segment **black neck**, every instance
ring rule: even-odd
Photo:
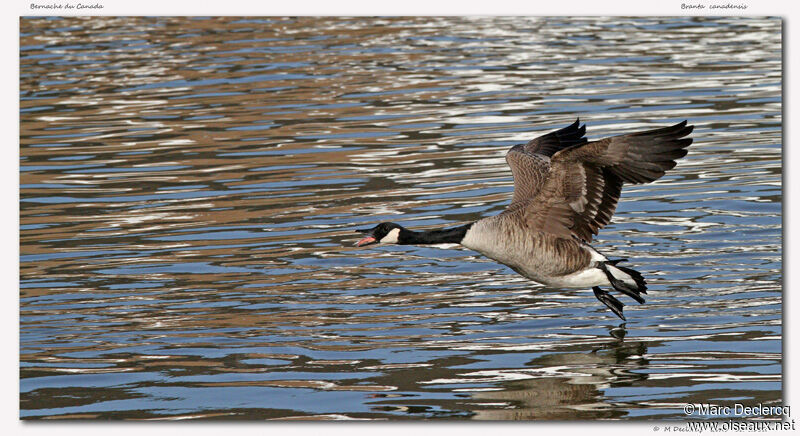
[[[467,231],[473,225],[470,223],[465,225],[451,228],[426,231],[413,231],[402,228],[398,238],[398,244],[414,245],[429,244],[456,243],[461,243]]]

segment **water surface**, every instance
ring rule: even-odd
[[[782,399],[781,196],[781,21],[762,18],[461,18],[287,18],[50,17],[20,19],[20,49],[20,405],[22,418],[425,419],[684,419],[684,403],[779,405]],[[656,184],[626,187],[614,219],[594,242],[607,255],[626,257],[650,282],[646,305],[627,300],[624,325],[586,290],[549,289],[518,276],[506,267],[459,247],[390,246],[354,249],[355,230],[389,219],[415,229],[463,224],[504,210],[514,186],[503,156],[510,146],[575,121],[586,122],[590,139],[689,120],[695,127],[689,155]]]

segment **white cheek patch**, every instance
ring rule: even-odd
[[[398,239],[400,231],[400,229],[396,228],[390,231],[387,235],[382,238],[381,238],[379,242],[382,243],[394,244],[398,243]]]

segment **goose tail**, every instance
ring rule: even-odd
[[[644,277],[637,271],[629,268],[616,265],[626,259],[618,259],[620,260],[608,261],[601,263],[601,268],[605,273],[612,287],[616,290],[634,299],[640,304],[646,302],[641,294],[646,294],[647,287]]]

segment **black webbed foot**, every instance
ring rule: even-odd
[[[605,305],[616,315],[620,318],[625,321],[626,319],[623,314],[623,310],[624,304],[613,296],[608,292],[603,290],[600,288],[595,286],[592,289],[597,299]]]

